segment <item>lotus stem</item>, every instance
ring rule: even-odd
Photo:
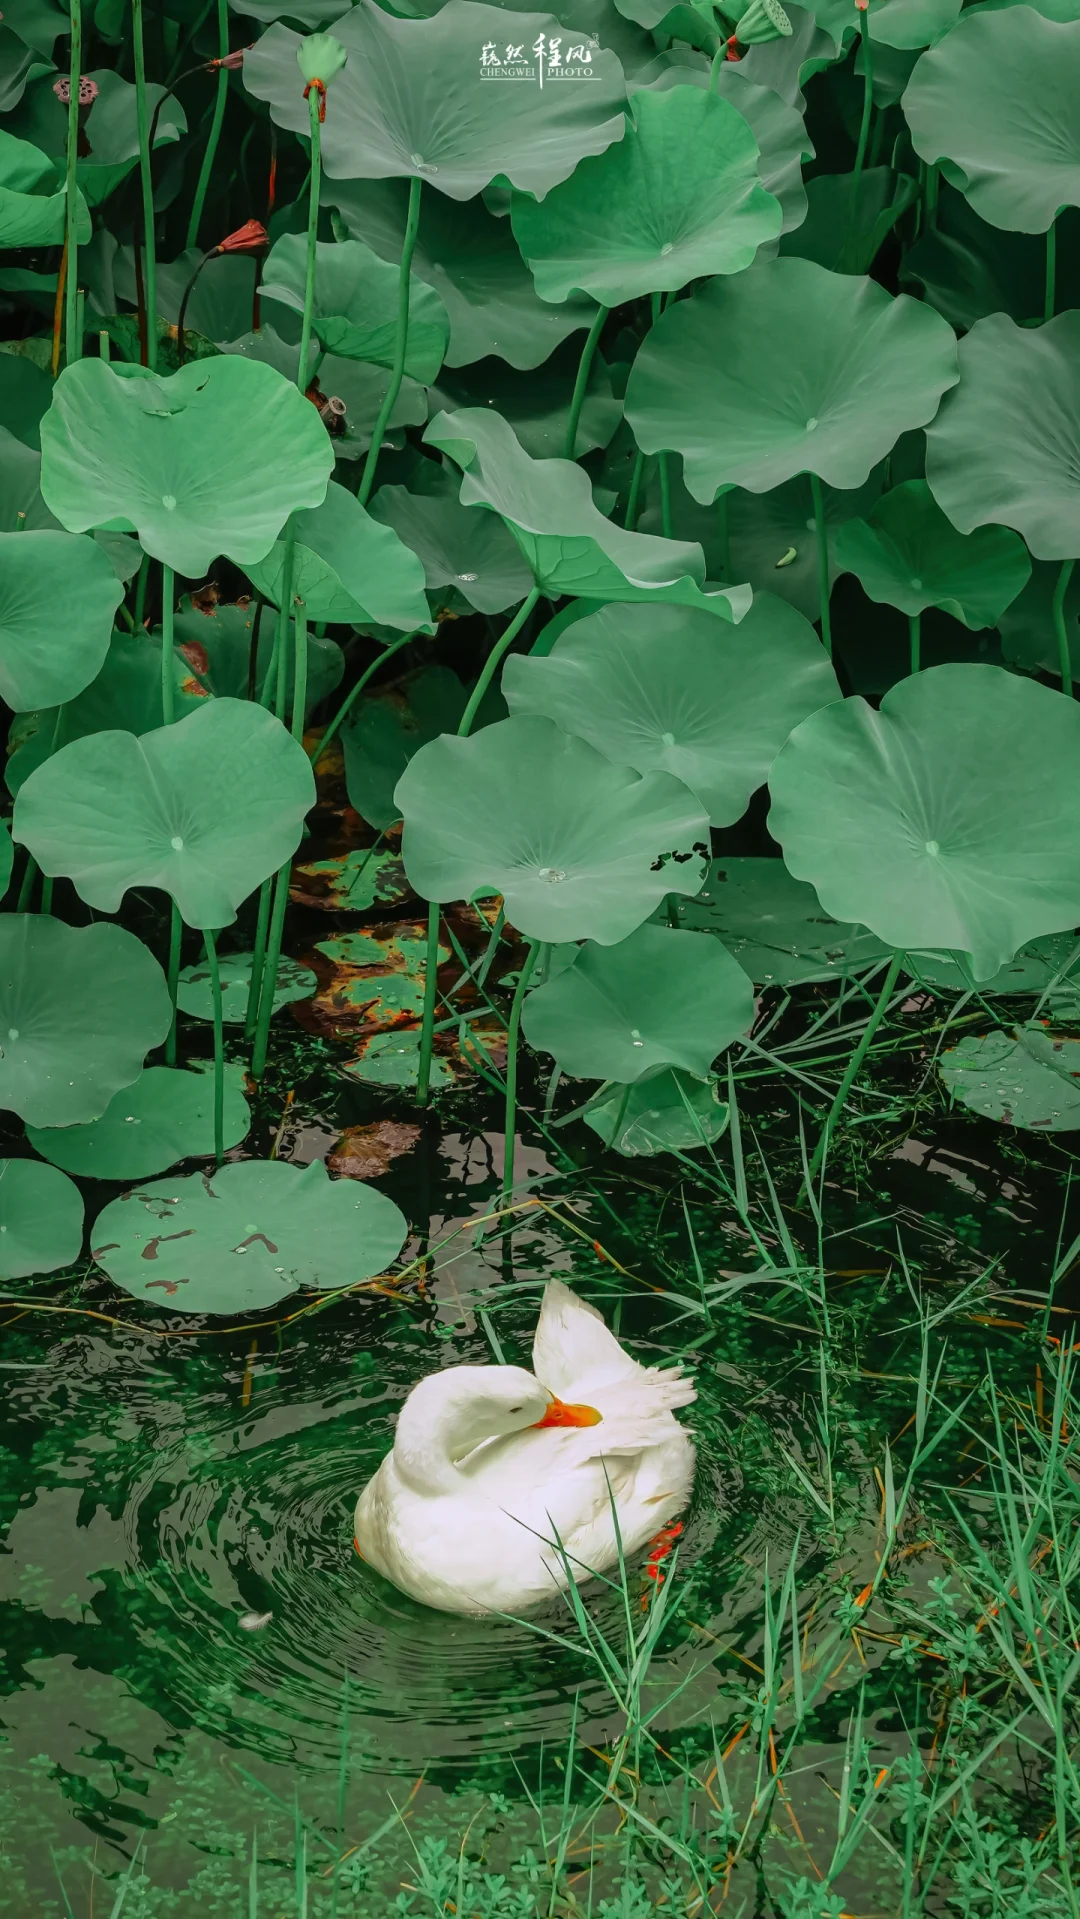
[[[258,1018],[260,993],[264,964],[273,886],[273,878],[263,882],[259,890],[259,905],[249,984],[249,990],[245,1014],[245,1038],[249,1041],[254,1039]]]
[[[324,732],[309,754],[314,772],[325,751],[340,730],[361,693],[379,668],[391,657],[411,642],[415,635],[410,633],[389,645],[363,672],[348,694]]]
[[[175,1066],[177,1058],[177,995],[181,953],[182,923],[177,903],[172,900],[170,915],[170,933],[167,972],[168,991],[172,1006],[171,1022],[165,1045],[165,1058],[167,1066]]]
[[[436,980],[438,949],[439,915],[438,903],[432,902],[429,908],[424,990],[417,1086],[417,1104],[425,1105],[428,1097],[437,987]],[[457,730],[459,738],[469,734],[484,696],[505,654],[530,615],[540,596],[540,588],[534,587],[492,650],[467,703]]]
[[[52,911],[52,906],[54,879],[50,876],[44,876],[42,883],[41,902],[39,911],[43,915],[50,915]]]
[[[224,1158],[224,1062],[222,996],[219,963],[214,933],[210,928],[203,928],[203,935],[208,968],[210,973],[213,1015],[214,1076],[214,1154],[216,1167],[220,1169]]]
[[[721,577],[726,583],[731,581],[730,532],[729,521],[729,505],[728,492],[724,491],[716,500],[719,534]]]
[[[522,1005],[538,952],[538,942],[530,941],[528,950],[520,971],[513,998],[508,1025],[508,1047],[507,1051],[502,1196],[504,1204],[509,1201],[513,1190],[516,1137],[518,1044]]]
[[[155,219],[149,142],[143,26],[143,0],[132,0],[132,20],[138,136],[142,193],[145,303],[146,321],[146,365],[155,372],[157,364],[156,260]]]
[[[294,652],[294,681],[291,726],[292,735],[299,743],[303,742],[307,695],[308,657],[306,610],[302,600],[295,601],[293,618]]]
[[[850,193],[844,243],[841,258],[845,257],[858,236],[857,224],[859,196],[873,109],[873,70],[872,47],[868,15],[864,14],[861,35],[861,46],[864,64],[864,88],[862,113]]]
[[[847,1101],[848,1096],[887,1009],[905,956],[902,951],[895,951],[888,967],[882,987],[867,1024],[850,1060],[831,1108],[808,1169],[810,1180],[816,1176],[827,1148],[832,1130]]]
[[[35,881],[39,871],[38,865],[33,856],[28,855],[26,864],[15,909],[17,913],[24,913],[28,911]]]
[[[910,672],[913,676],[920,671],[921,659],[921,614],[916,614],[909,616],[910,664]]]
[[[817,474],[811,473],[810,480],[816,541],[821,639],[829,658],[832,659],[832,645],[830,603],[830,577],[827,527],[820,479]]]
[[[400,266],[399,297],[394,361],[390,381],[376,420],[357,496],[361,505],[366,505],[372,488],[382,442],[402,385],[407,348],[409,317],[411,264],[418,231],[422,183],[419,177],[412,177],[411,182]]]
[[[162,570],[162,636],[161,659],[161,693],[163,724],[167,726],[173,723],[175,715],[174,650],[174,619],[175,577],[173,567],[163,563]]]
[[[262,971],[258,1018],[253,1048],[251,1071],[253,1079],[259,1079],[265,1069],[269,1035],[286,910],[288,901],[291,864],[291,858],[279,869],[274,882],[274,891],[264,965]]]
[[[216,158],[227,103],[228,83],[228,71],[224,66],[217,69],[217,88],[212,121],[197,184],[187,231],[186,248],[195,248],[198,243],[198,233],[205,201]],[[225,60],[229,52],[228,0],[217,0],[218,48],[219,59]]]
[[[669,455],[668,450],[661,450],[658,456],[658,464],[661,500],[661,523],[663,538],[671,539],[673,535],[671,489]]]
[[[254,1022],[254,1041],[251,1072],[256,1079],[264,1070],[281,947],[291,868],[291,856],[276,875],[272,906],[269,910],[269,925],[262,947],[257,933],[253,957],[246,1024]],[[286,531],[274,649],[277,665],[275,713],[280,720],[284,714],[289,615],[292,593],[295,528],[291,518]],[[294,729],[296,721],[296,695],[300,679],[299,650],[294,671]],[[304,626],[303,696],[306,700],[306,625],[300,617],[297,623]],[[259,932],[264,928],[266,910],[260,895]],[[303,704],[300,708],[300,739],[303,727]]]
[[[440,916],[439,902],[431,901],[429,905],[425,965],[424,996],[420,1037],[417,1086],[417,1105],[426,1106],[429,1095],[435,1021],[434,1017],[437,994],[436,975],[437,971]]]
[[[1045,274],[1044,323],[1048,322],[1054,317],[1056,300],[1056,219],[1051,222],[1046,235]]]
[[[64,266],[66,270],[65,289],[65,358],[68,366],[81,357],[81,339],[78,321],[78,273],[77,266],[78,248],[77,215],[78,201],[77,168],[79,124],[79,102],[82,56],[82,29],[81,0],[70,0],[70,62],[67,128]]]
[[[1063,560],[1053,597],[1052,610],[1054,628],[1057,639],[1062,691],[1069,699],[1073,698],[1073,669],[1065,613],[1065,600],[1075,563],[1073,559]]]
[[[624,518],[624,529],[634,531],[636,524],[639,498],[644,470],[645,454],[639,449],[635,458],[626,510]]]
[[[51,373],[54,381],[58,375],[64,326],[65,298],[65,291],[67,280],[68,238],[66,234],[58,271],[56,292],[54,302],[51,365]]]
[[[564,451],[564,458],[575,460],[579,424],[594,356],[601,332],[609,312],[608,306],[600,305],[586,338],[580,358],[571,401]]]
[[[301,393],[306,393],[309,383],[308,368],[314,307],[321,169],[321,130],[319,116],[320,93],[312,86],[308,96],[311,150],[304,305],[296,382]]]
[[[210,258],[215,256],[211,253],[207,253],[202,257],[188,281],[183,293],[178,311],[177,328],[177,349],[178,365],[184,365],[185,349],[185,326],[187,309],[190,297],[201,273]]]

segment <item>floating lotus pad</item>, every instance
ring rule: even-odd
[[[847,977],[866,970],[889,956],[889,949],[864,926],[838,922],[825,912],[812,886],[794,878],[779,858],[743,858],[717,860],[710,868],[701,892],[690,901],[678,903],[680,925],[716,933],[755,984],[785,986]]]
[[[1026,232],[1046,232],[1062,207],[1080,204],[1080,131],[1075,106],[1080,93],[1080,22],[1048,19],[1031,7],[1012,7],[999,11],[978,7],[966,13],[942,43],[919,60],[901,102],[915,150],[928,165],[939,165],[947,181],[963,191],[978,213],[995,226]]]
[[[241,1024],[245,1021],[253,955],[248,952],[220,956],[219,963],[223,1023]],[[178,977],[177,1008],[191,1016],[210,1021],[214,1015],[210,970],[204,960],[183,969]],[[277,1013],[284,1005],[311,997],[316,988],[316,977],[310,969],[283,956],[279,961],[273,997],[273,1011]]]
[[[759,245],[778,236],[783,221],[779,203],[762,187],[757,168],[759,148],[744,118],[729,101],[691,86],[658,93],[640,92],[634,98],[634,118],[622,140],[597,157],[581,161],[570,178],[539,201],[515,193],[511,213],[514,233],[542,298],[558,303],[576,291],[611,307],[655,291],[676,290],[702,275],[736,273],[750,264]]]
[[[320,1160],[302,1169],[279,1161],[247,1161],[226,1166],[210,1178],[200,1175],[139,1186],[104,1208],[94,1227],[93,1257],[119,1286],[140,1300],[187,1313],[236,1314],[274,1304],[299,1287],[327,1292],[357,1284],[381,1272],[397,1255],[405,1239],[406,1221],[392,1200],[353,1179],[331,1182]]]
[[[760,595],[737,628],[719,627],[710,613],[682,607],[609,606],[574,624],[558,639],[548,657],[510,656],[503,670],[503,688],[512,713],[544,715],[584,739],[616,763],[673,774],[695,793],[716,827],[738,820],[794,725],[818,707],[841,697],[835,675],[812,627],[792,606],[769,595]]]
[[[824,708],[797,727],[772,767],[770,827],[793,874],[812,883],[825,909],[840,919],[863,922],[894,948],[948,948],[966,955],[976,980],[991,978],[1027,940],[1080,923],[1080,708],[1060,694],[993,666],[951,664],[908,677],[887,693],[877,713],[859,698]]]
[[[0,534],[0,696],[15,712],[61,704],[82,692],[100,670],[108,650],[114,613],[124,590],[103,550],[92,540],[61,532],[39,531]]]
[[[70,1126],[99,1118],[116,1092],[138,1079],[147,1050],[163,1041],[171,1025],[172,1009],[164,974],[150,951],[133,935],[116,926],[101,924],[76,929],[47,915],[0,915],[0,1103],[34,1126]]]
[[[434,632],[424,591],[423,565],[392,528],[371,517],[347,488],[331,482],[322,505],[293,516],[295,539],[291,588],[293,596],[302,600],[308,620],[376,624],[406,631]],[[286,542],[277,541],[260,563],[250,563],[247,569],[253,584],[277,606],[281,598]]]
[[[745,972],[718,942],[687,932],[645,924],[616,946],[584,945],[573,964],[526,996],[521,1023],[530,1045],[553,1055],[561,1069],[574,1076],[632,1083],[663,1066],[673,1066],[704,1079],[718,1053],[748,1031],[754,1019],[754,997]]]
[[[1053,1007],[1060,1001],[1075,999],[1080,989],[1080,945],[1072,932],[1042,937],[1021,948],[1014,958],[989,979],[978,983],[979,995],[1048,994],[1048,1004]],[[959,955],[921,952],[909,957],[909,969],[920,981],[959,992],[972,990],[970,972]]]
[[[400,273],[363,242],[316,243],[313,332],[320,345],[329,353],[390,368],[395,362]],[[449,338],[449,320],[440,297],[431,287],[413,277],[411,281],[404,373],[426,385],[438,374]],[[304,313],[307,243],[306,234],[287,233],[277,240],[266,262],[259,298]]]
[[[813,472],[836,488],[857,488],[904,431],[932,420],[943,392],[958,380],[955,334],[934,310],[905,296],[894,299],[872,280],[829,272],[811,261],[782,257],[728,278],[715,279],[662,314],[634,360],[626,395],[626,413],[639,444],[649,454],[668,448],[683,455],[685,485],[695,498],[707,504],[729,485],[765,492],[802,472]]]
[[[715,1082],[670,1069],[665,1069],[630,1086],[613,1085],[591,1102],[583,1117],[604,1143],[626,1156],[650,1156],[665,1151],[690,1152],[719,1138],[729,1122],[729,1108],[719,1100]]]
[[[72,1181],[52,1167],[27,1159],[4,1159],[0,1161],[0,1282],[50,1272],[73,1264],[82,1248],[84,1208],[82,1196]]]
[[[164,1067],[150,1067],[128,1088],[116,1094],[101,1117],[87,1124],[54,1128],[28,1128],[29,1141],[43,1157],[72,1174],[113,1180],[144,1179],[163,1172],[184,1158],[210,1156],[215,1151],[213,1074],[208,1071],[187,1071]],[[252,1120],[243,1091],[243,1066],[228,1064],[225,1070],[223,1147],[230,1150],[246,1136]]]
[[[708,819],[686,786],[662,772],[638,776],[628,767],[614,765],[584,741],[565,735],[545,718],[513,717],[467,738],[442,737],[420,748],[401,777],[394,797],[405,821],[402,851],[409,882],[425,899],[444,901],[502,894],[507,917],[527,938],[550,941],[590,938],[605,946],[615,944],[643,922],[668,892],[695,893],[701,883]]]
[[[835,542],[838,568],[855,574],[870,599],[895,606],[911,617],[934,605],[975,630],[995,625],[1030,577],[1031,563],[1022,541],[1006,527],[984,527],[967,534],[960,533],[937,504],[925,481],[913,480],[902,484],[880,498],[865,520],[853,519],[840,528]]]
[[[1011,1034],[999,1030],[980,1037],[967,1037],[943,1054],[938,1067],[943,1081],[954,1097],[984,1116],[1014,1126],[1037,1131],[1066,1131],[1080,1129],[1080,1041],[1028,1027]]]
[[[1013,528],[1023,536],[1034,558],[1047,559],[1080,558],[1080,312],[1069,311],[1037,329],[1022,328],[1000,313],[978,322],[960,344],[961,383],[927,434],[926,477],[934,497],[953,524],[965,533],[990,522]]]
[[[173,896],[187,924],[201,928],[229,925],[240,902],[281,866],[299,844],[303,819],[316,797],[309,757],[278,720],[255,704],[218,698],[206,702],[186,718],[141,738],[122,732],[99,732],[60,750],[26,779],[16,801],[14,837],[29,848],[44,873],[69,877],[88,904],[105,913],[116,913],[126,891],[137,884],[160,887]]]
[[[539,587],[546,592],[615,601],[638,600],[704,605],[728,620],[739,620],[753,597],[747,587],[702,591],[706,572],[700,546],[628,532],[612,524],[596,507],[588,476],[580,466],[563,459],[533,460],[525,453],[509,425],[496,414],[472,408],[439,415],[429,426],[424,438],[447,454],[462,468],[461,503],[487,505],[502,516],[525,556]]]
[[[230,354],[190,363],[171,376],[158,377],[137,366],[115,367],[96,357],[67,366],[56,383],[52,405],[42,422],[41,489],[47,505],[69,532],[84,532],[96,527],[137,533],[145,551],[188,577],[200,579],[222,552],[241,566],[264,559],[292,511],[321,504],[334,464],[333,446],[315,407],[274,369]]]
[[[590,70],[589,81],[545,75],[545,84],[486,76],[481,63],[484,45],[506,45],[508,36],[530,50],[540,34],[562,36],[567,62],[573,38],[550,14],[509,12],[463,0],[451,0],[429,19],[398,20],[367,0],[363,0],[331,26],[349,59],[336,78],[322,138],[323,165],[330,179],[416,178],[456,200],[469,200],[499,175],[523,190],[542,194],[572,173],[580,158],[600,152],[622,136],[625,91],[621,67],[615,56],[580,39]],[[309,133],[308,109],[297,81],[296,53],[301,37],[282,25],[274,25],[245,56],[243,78],[247,90],[268,103],[274,122],[298,134]]]

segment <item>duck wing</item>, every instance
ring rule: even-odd
[[[602,1399],[615,1388],[619,1413],[633,1419],[692,1403],[696,1395],[691,1381],[677,1368],[645,1368],[630,1356],[607,1327],[601,1315],[559,1280],[551,1279],[546,1286],[534,1338],[533,1374],[560,1399],[597,1404],[608,1419]]]

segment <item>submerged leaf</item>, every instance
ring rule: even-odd
[[[846,977],[866,970],[888,956],[889,949],[864,926],[840,923],[825,912],[811,886],[791,876],[781,859],[744,857],[714,861],[701,892],[689,901],[677,904],[680,925],[716,933],[755,984],[784,986]]]
[[[583,1117],[604,1143],[626,1156],[651,1156],[663,1151],[687,1152],[716,1140],[724,1132],[730,1116],[728,1106],[720,1102],[715,1081],[700,1079],[680,1071],[664,1069],[631,1085],[613,1085],[591,1102]]]
[[[952,1095],[985,1117],[1030,1130],[1055,1132],[1080,1129],[1080,1040],[1053,1035],[1038,1028],[1025,1027],[1011,1035],[1000,1030],[980,1037],[967,1037],[944,1053],[938,1067],[943,1081]]]
[[[219,962],[223,1022],[241,1024],[245,1021],[253,955],[249,952],[221,955]],[[204,960],[182,969],[178,977],[177,1008],[192,1017],[212,1021],[214,1014],[210,969]],[[316,988],[316,978],[310,969],[286,957],[280,957],[278,964],[273,996],[273,1012],[277,1012],[285,1005],[310,997]]]

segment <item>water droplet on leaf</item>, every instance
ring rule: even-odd
[[[174,510],[177,504],[176,497],[171,494],[162,494],[162,505],[168,511]]]

